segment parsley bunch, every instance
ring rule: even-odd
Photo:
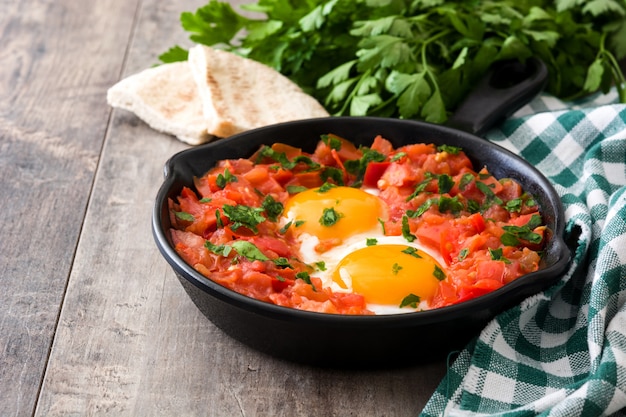
[[[606,92],[615,84],[622,102],[626,102],[626,80],[618,62],[626,56],[626,0],[515,0],[493,1],[468,0],[263,0],[242,6],[245,15],[235,11],[228,3],[211,0],[203,8],[181,14],[181,22],[193,42],[225,49],[271,66],[295,82],[325,105],[329,112],[339,115],[372,115],[422,119],[441,124],[493,62],[513,58],[523,60],[532,56],[542,59],[549,68],[548,92],[568,101],[599,90]],[[187,51],[177,45],[159,57],[164,62],[186,60]]]

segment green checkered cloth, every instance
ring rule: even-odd
[[[569,269],[554,286],[496,317],[456,358],[444,379],[422,412],[422,416],[589,416],[626,415],[626,105],[617,103],[616,93],[612,92],[581,103],[562,103],[550,96],[540,96],[500,126],[487,134],[488,139],[518,154],[538,168],[553,184],[563,201],[567,225],[566,234],[574,236],[579,231],[578,245]]]

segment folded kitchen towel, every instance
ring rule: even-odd
[[[626,104],[616,104],[616,94],[599,96],[582,103],[563,103],[549,96],[541,96],[487,135],[488,139],[518,154],[535,166],[552,182],[562,199],[565,211],[567,236],[578,241],[569,269],[554,286],[496,317],[456,358],[444,379],[422,412],[422,416],[582,416],[626,415]]]

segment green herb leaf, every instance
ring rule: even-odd
[[[392,271],[393,275],[397,275],[399,272],[399,271],[403,269],[403,267],[397,263],[394,263],[392,267]]]
[[[221,173],[217,176],[216,181],[217,186],[223,189],[228,183],[232,182],[236,182],[238,181],[237,177],[232,174],[231,173],[227,167],[222,175],[222,173]]]
[[[231,244],[232,248],[241,256],[245,257],[247,260],[252,261],[258,260],[261,261],[266,261],[270,259],[262,253],[254,244],[248,241],[241,240],[237,240]]]
[[[324,226],[329,227],[337,223],[343,215],[339,213],[333,208],[324,208],[322,216],[319,220],[320,224]]]
[[[408,216],[404,215],[402,218],[402,233],[404,238],[409,242],[412,242],[417,238],[411,233],[410,229]]]
[[[446,276],[444,272],[439,266],[435,265],[433,273],[434,277],[440,281],[444,280],[446,277]]]
[[[271,195],[267,195],[262,202],[262,206],[266,214],[271,221],[276,222],[278,217],[282,214],[284,209],[283,204],[275,200]]]
[[[218,255],[225,257],[227,257],[230,253],[232,251],[232,247],[227,245],[216,245],[211,242],[207,240],[206,240],[204,244],[205,248],[211,252]]]
[[[418,253],[418,249],[417,249],[413,247],[408,247],[404,249],[400,252],[407,254],[416,258],[422,258],[422,256]]]
[[[403,118],[418,118],[437,123],[443,123],[494,62],[509,59],[524,60],[534,55],[548,63],[549,73],[547,92],[569,101],[598,90],[605,91],[612,85],[616,86],[621,101],[626,102],[626,85],[621,67],[616,63],[626,55],[626,7],[621,0],[557,0],[478,2],[458,2],[451,0],[417,0],[409,3],[386,0],[350,1],[332,0],[323,2],[305,1],[262,0],[242,6],[243,12],[238,14],[227,2],[213,0],[194,12],[183,12],[180,21],[193,43],[215,46],[260,62],[281,72],[326,106],[330,113],[337,115],[372,115]],[[182,47],[175,46],[159,57],[164,62],[186,61],[188,55]],[[247,18],[248,11],[262,17]]]
[[[378,242],[376,238],[367,238],[366,241],[366,246],[373,246],[377,245]]]
[[[405,297],[404,297],[399,306],[401,308],[406,307],[417,308],[421,300],[419,296],[416,295],[411,293]]]
[[[195,217],[189,213],[185,212],[177,212],[175,211],[174,213],[176,218],[183,221],[189,222],[193,222],[195,221]]]
[[[249,229],[254,233],[258,233],[257,225],[266,220],[264,216],[260,214],[265,210],[262,208],[258,208],[241,205],[231,206],[233,205],[224,205],[222,209],[225,215],[232,221],[231,227],[234,231],[243,226]]]

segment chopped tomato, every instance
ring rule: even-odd
[[[391,163],[389,162],[370,162],[366,168],[363,180],[363,184],[368,187],[376,187],[378,181],[384,173]]]

